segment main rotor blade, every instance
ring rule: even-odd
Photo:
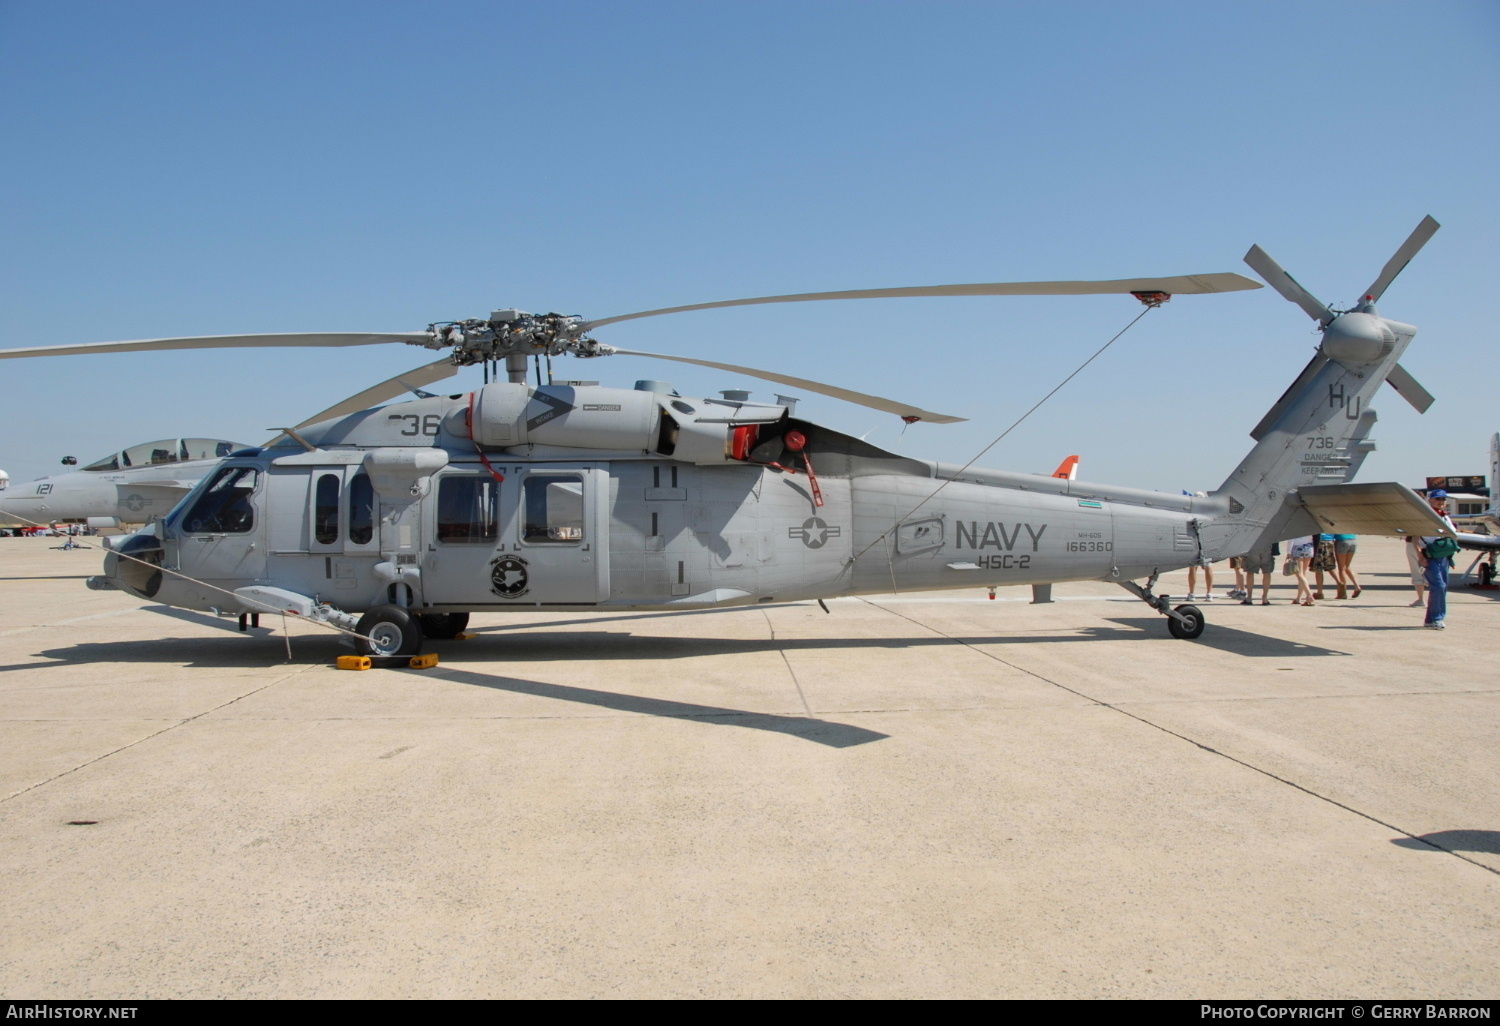
[[[405,334],[369,333],[285,333],[172,338],[35,347],[0,350],[0,359],[103,353],[167,350],[271,347],[342,347],[401,342],[425,343],[431,338],[426,331]]]
[[[696,365],[748,375],[832,397],[878,410],[933,423],[962,423],[966,418],[936,413],[895,401],[813,381],[753,368],[708,360],[622,349],[616,349],[614,354],[646,357]]]
[[[588,321],[580,329],[585,332],[607,324],[666,314],[739,306],[849,299],[1021,295],[1068,295],[1123,294],[1135,292],[1163,292],[1175,295],[1216,293],[1261,288],[1260,284],[1237,273],[1228,272],[1155,278],[1141,278],[1101,281],[1068,281],[964,284],[886,288],[783,295],[695,304],[650,310]]]
[[[1299,306],[1323,328],[1336,316],[1331,310],[1303,287],[1259,246],[1255,244],[1244,257],[1245,262],[1285,298]]]
[[[1386,264],[1372,285],[1362,294],[1362,298],[1367,296],[1373,301],[1378,301],[1385,290],[1416,254],[1435,233],[1441,225],[1428,214]]]
[[[460,368],[446,358],[401,374],[362,391],[294,425],[298,429],[322,421],[369,409],[395,397],[457,374]]]

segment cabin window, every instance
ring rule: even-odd
[[[439,479],[437,537],[440,542],[459,544],[493,543],[498,537],[499,484],[493,477],[463,476],[450,476]]]
[[[259,472],[253,467],[227,467],[219,470],[209,484],[199,495],[184,520],[185,529],[192,533],[249,533],[254,527],[254,511],[250,498],[257,485]]]
[[[573,476],[533,475],[526,479],[524,485],[524,518],[523,541],[533,544],[577,543],[584,539],[584,505],[583,480]]]
[[[375,497],[372,483],[367,473],[360,471],[351,479],[349,489],[349,540],[352,544],[361,545],[370,543],[374,536],[375,508]]]
[[[314,536],[317,543],[323,545],[335,544],[339,538],[340,489],[341,483],[339,475],[326,473],[318,476],[315,488],[314,515]]]

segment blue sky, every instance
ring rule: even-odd
[[[1422,418],[1388,390],[1364,481],[1485,471],[1487,440],[1500,424],[1494,396],[1495,328],[1487,305],[1500,275],[1500,7],[1493,3],[423,3],[84,3],[0,1],[0,239],[0,346],[272,331],[407,330],[508,306],[601,316],[660,306],[775,293],[897,285],[1239,271],[1248,246],[1259,242],[1326,303],[1349,305],[1425,213],[1445,226],[1387,293],[1381,311],[1422,329],[1403,362],[1439,399]],[[972,418],[952,428],[918,424],[898,441],[904,453],[964,462],[1136,314],[1129,297],[878,301],[716,311],[622,324],[599,335],[609,343],[778,369]],[[1171,490],[1215,487],[1251,443],[1246,434],[1305,363],[1316,340],[1306,315],[1269,291],[1178,299],[1150,316],[983,460],[988,466],[1045,472],[1076,451],[1087,479]],[[0,465],[19,481],[153,437],[206,434],[251,441],[432,356],[423,350],[387,349],[133,354],[1,363]],[[684,394],[770,385],[704,370],[621,357],[559,367],[560,374],[626,386],[645,377],[672,380]],[[898,444],[896,419],[811,395],[798,412],[888,446]]]

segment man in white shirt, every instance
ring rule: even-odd
[[[1445,629],[1446,603],[1451,562],[1451,555],[1429,555],[1429,547],[1440,540],[1441,536],[1421,537],[1416,543],[1418,558],[1423,568],[1428,590],[1428,599],[1424,626],[1430,629]],[[1453,531],[1453,523],[1446,513],[1448,493],[1442,489],[1435,489],[1426,496],[1432,510],[1441,517],[1449,529]]]

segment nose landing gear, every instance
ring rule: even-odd
[[[413,614],[401,607],[387,604],[375,606],[361,617],[355,629],[360,637],[356,639],[356,649],[361,655],[377,657],[401,657],[417,655],[422,643],[421,628]]]

